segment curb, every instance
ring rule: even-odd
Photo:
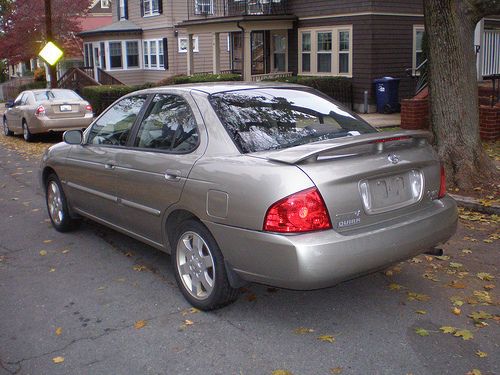
[[[458,206],[474,210],[475,211],[492,215],[500,215],[500,205],[496,204],[492,204],[491,206],[487,206],[481,203],[480,200],[474,198],[463,196],[453,194],[449,194],[457,203]]]

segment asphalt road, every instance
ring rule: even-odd
[[[217,311],[208,313],[192,311],[176,286],[168,255],[87,220],[77,232],[62,235],[51,228],[45,209],[44,199],[34,184],[38,160],[8,149],[0,143],[0,374],[239,374],[274,374],[301,374],[465,374],[476,368],[483,374],[500,374],[500,343],[499,312],[495,289],[500,261],[497,236],[499,225],[488,217],[462,221],[457,234],[444,249],[451,258],[442,260],[421,256],[416,260],[403,263],[386,273],[378,273],[323,290],[304,292],[271,289],[258,285],[247,286],[236,303]],[[468,330],[474,337],[467,340],[439,331],[443,325]],[[494,315],[484,319],[480,329],[467,315],[476,311],[484,311]],[[464,302],[459,315],[453,314],[452,295]],[[496,277],[490,281],[477,278],[478,271]],[[414,331],[419,328],[427,329],[428,336],[420,336]],[[479,351],[488,354],[483,358],[478,355]]]

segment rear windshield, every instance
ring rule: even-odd
[[[83,100],[80,96],[73,91],[69,90],[48,90],[44,91],[40,91],[34,92],[35,98],[36,101],[59,100],[67,99],[74,100]]]
[[[244,153],[286,148],[308,143],[341,137],[377,132],[371,126],[332,100],[309,91],[301,89],[262,88],[258,89],[242,90],[212,94],[209,99],[217,115],[240,150]]]

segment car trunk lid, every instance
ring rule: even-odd
[[[308,175],[321,193],[327,207],[334,229],[340,232],[356,229],[367,228],[385,221],[397,219],[423,208],[436,198],[439,191],[440,173],[439,161],[428,142],[430,133],[417,131],[375,133],[341,138],[303,145],[287,149],[254,153],[252,156],[269,159],[270,161],[296,165]]]
[[[75,100],[67,99],[60,99],[56,100],[45,101],[41,103],[45,109],[45,115],[51,119],[83,117],[85,116],[86,106],[84,102]]]

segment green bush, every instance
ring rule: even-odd
[[[19,92],[26,91],[24,90],[42,89],[47,87],[47,82],[45,81],[35,81],[33,82],[19,86]]]
[[[173,77],[173,84],[197,83],[210,82],[233,81],[242,81],[241,75],[235,74],[223,73],[225,74],[196,74],[191,76],[181,75]]]
[[[83,88],[82,93],[82,97],[86,99],[92,106],[95,114],[98,115],[104,111],[108,106],[121,97],[131,92],[141,89],[134,86],[118,85],[104,85],[100,86],[88,86]]]
[[[40,67],[34,70],[34,80],[37,81],[46,81],[46,73],[44,68]]]

